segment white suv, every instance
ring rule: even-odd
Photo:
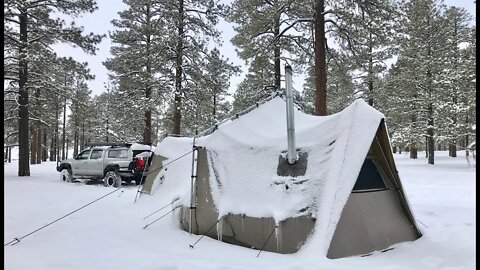
[[[60,172],[61,181],[70,182],[75,178],[103,179],[105,186],[119,187],[122,180],[129,183],[133,180],[138,184],[141,180],[142,175],[135,174],[133,169],[135,156],[140,153],[151,150],[150,145],[138,144],[100,143],[94,143],[88,148],[83,150],[73,159],[62,160],[58,165],[56,170]],[[139,177],[141,179],[135,179]]]

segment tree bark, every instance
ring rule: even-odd
[[[428,148],[428,164],[434,164],[434,152],[435,148],[434,141],[434,131],[433,106],[430,102],[427,107],[427,126],[428,124],[427,132],[427,136],[428,144],[427,142]]]
[[[81,146],[80,147],[81,151],[85,146],[85,118],[83,118],[82,121],[82,134],[80,142]]]
[[[73,121],[74,127],[74,133],[73,148],[74,146],[73,156],[76,156],[78,153],[78,128],[78,123],[79,105],[78,101],[79,97],[79,85],[77,81],[77,85],[75,93],[75,101],[72,102],[74,106],[74,123]]]
[[[151,142],[152,144],[152,113],[151,109],[147,109],[149,110],[145,111],[145,125],[146,123],[144,134],[144,139],[143,137],[144,143],[150,144]]]
[[[417,147],[413,146],[410,146],[409,148],[410,154],[410,158],[412,159],[416,159],[418,158],[418,154]]]
[[[44,127],[43,132],[43,140],[42,157],[42,161],[45,162],[47,161],[48,157],[48,152],[47,141],[48,143],[47,136],[47,131],[46,127]]]
[[[37,149],[36,158],[36,164],[41,164],[42,160],[42,154],[43,150],[42,143],[42,130],[41,125],[39,122],[37,125],[37,137],[36,135],[37,140],[37,144],[36,151]]]
[[[35,123],[32,123],[31,130],[31,141],[30,146],[31,144],[31,151],[30,156],[31,156],[30,160],[30,164],[37,164],[37,132],[36,130],[37,128]]]
[[[19,114],[19,153],[18,176],[30,176],[29,157],[29,123],[28,100],[28,89],[25,87],[28,80],[28,65],[26,57],[26,48],[28,40],[27,39],[27,29],[28,25],[27,10],[21,8],[19,17],[20,27],[20,38],[21,44],[19,50],[20,61],[19,62],[19,94],[18,98]]]
[[[435,148],[434,139],[434,132],[433,97],[433,75],[430,67],[428,65],[426,73],[428,97],[427,110],[427,137],[428,143],[427,141],[428,149],[428,164],[434,164],[434,152]],[[432,56],[432,50],[431,45],[428,45],[427,52],[428,57],[431,58]],[[430,18],[427,18],[427,25],[430,25]]]
[[[323,0],[316,0],[315,7],[315,16],[314,23],[315,35],[314,39],[315,65],[315,109],[314,114],[323,116],[327,114],[327,107],[326,100],[327,96],[326,89],[326,80],[327,82],[326,73],[326,44],[325,31],[324,8],[325,4]]]
[[[456,145],[457,144],[453,143],[449,145],[449,156],[452,157],[457,157],[457,152]]]
[[[68,136],[66,139],[66,148],[65,159],[68,159],[68,148],[69,144],[68,146],[69,141],[68,140]]]
[[[213,124],[217,122],[217,115],[216,111],[217,103],[217,96],[214,92],[213,99],[213,121],[212,125]]]
[[[373,94],[374,90],[374,86],[373,75],[374,77],[373,70],[373,54],[372,37],[372,33],[369,33],[369,54],[368,73],[368,104],[373,107],[374,103],[374,99]]]
[[[151,83],[150,79],[153,77],[151,64],[150,60],[151,58],[150,54],[151,40],[151,35],[147,34],[146,48],[147,52],[147,64],[146,62],[147,73],[149,77],[149,80],[147,80],[147,84],[145,87],[145,97],[148,102],[147,107],[144,114],[145,118],[145,126],[143,138],[144,143],[148,144],[152,143],[152,112],[150,100],[151,96]],[[147,4],[147,29],[151,28],[150,23],[151,15],[150,10],[150,6],[151,5]]]
[[[49,161],[53,161],[57,160],[55,158],[56,154],[55,145],[55,139],[56,138],[52,137],[50,143],[50,152]]]
[[[184,4],[183,0],[179,0],[178,4],[179,9],[178,11],[179,15],[178,19],[177,34],[178,34],[176,48],[176,64],[175,83],[174,106],[173,128],[172,133],[175,135],[181,135],[181,116],[182,91],[183,55],[183,45],[184,23]]]
[[[457,108],[456,110],[457,104],[457,90],[456,86],[458,82],[454,77],[453,79],[454,83],[454,87],[452,88],[453,94],[453,103],[455,106],[455,112],[453,118],[453,123],[451,124],[454,128],[457,123]],[[457,52],[458,48],[458,41],[457,30],[458,26],[457,23],[457,19],[455,16],[454,21],[454,33],[453,38],[454,42],[454,46],[452,49],[456,52]],[[450,145],[449,150],[449,156],[453,157],[457,157],[456,140],[453,140],[453,143]],[[456,54],[454,56],[454,70],[457,70],[458,64],[458,55]]]
[[[64,94],[65,94],[64,100],[63,117],[62,137],[62,160],[66,159],[66,151],[65,147],[66,139],[66,118],[67,100],[67,76],[65,73],[65,86],[65,90]]]
[[[274,45],[274,70],[275,86],[277,90],[280,90],[281,82],[281,58],[280,60],[281,55],[281,51],[277,40]],[[279,35],[280,33],[280,15],[275,15],[274,34],[275,37]]]

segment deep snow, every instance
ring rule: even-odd
[[[141,269],[304,269],[436,269],[450,270],[475,269],[475,254],[475,168],[467,165],[463,152],[456,158],[449,158],[446,152],[436,152],[436,165],[428,165],[424,157],[421,151],[417,160],[410,160],[406,154],[395,154],[398,170],[412,209],[423,233],[418,241],[397,244],[394,250],[383,253],[376,253],[367,257],[352,257],[332,260],[314,255],[300,257],[296,254],[286,255],[264,252],[257,258],[258,251],[224,243],[205,237],[191,250],[188,245],[194,243],[200,236],[189,234],[179,229],[175,216],[170,215],[144,230],[143,226],[169,211],[169,207],[147,219],[143,220],[145,216],[171,202],[172,198],[160,190],[176,190],[176,185],[172,184],[160,187],[154,196],[143,195],[137,202],[133,203],[137,190],[136,186],[127,186],[124,191],[115,193],[24,239],[17,245],[4,247],[5,269],[17,270],[26,269],[114,269],[118,270]],[[4,189],[5,203],[4,230],[4,243],[15,237],[20,237],[113,190],[99,185],[86,185],[82,183],[64,183],[60,181],[53,162],[46,162],[39,165],[31,165],[31,177],[16,177],[17,165],[15,160],[10,164],[5,164]]]

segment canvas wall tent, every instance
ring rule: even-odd
[[[396,243],[415,240],[421,236],[410,209],[395,166],[384,121],[384,116],[361,100],[356,101],[340,113],[323,117],[307,115],[299,111],[295,112],[296,133],[298,150],[306,159],[306,169],[303,174],[291,176],[279,172],[279,162],[285,154],[287,146],[285,117],[285,102],[281,97],[277,97],[235,120],[222,124],[214,133],[196,140],[196,145],[200,147],[197,153],[196,178],[192,199],[187,191],[179,215],[182,228],[196,234],[205,234],[226,242],[259,249],[265,244],[265,250],[282,253],[309,252],[334,258],[363,254],[378,250],[383,250]]]

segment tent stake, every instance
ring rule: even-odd
[[[193,245],[191,244],[189,244],[190,248],[194,248],[195,245],[210,231],[219,221],[220,220],[216,220],[216,222],[205,232],[206,233],[202,235]]]
[[[258,258],[260,254],[263,250],[268,242],[270,238],[278,227],[279,226],[275,226],[274,228],[268,237],[263,246],[257,255],[257,259]]]

